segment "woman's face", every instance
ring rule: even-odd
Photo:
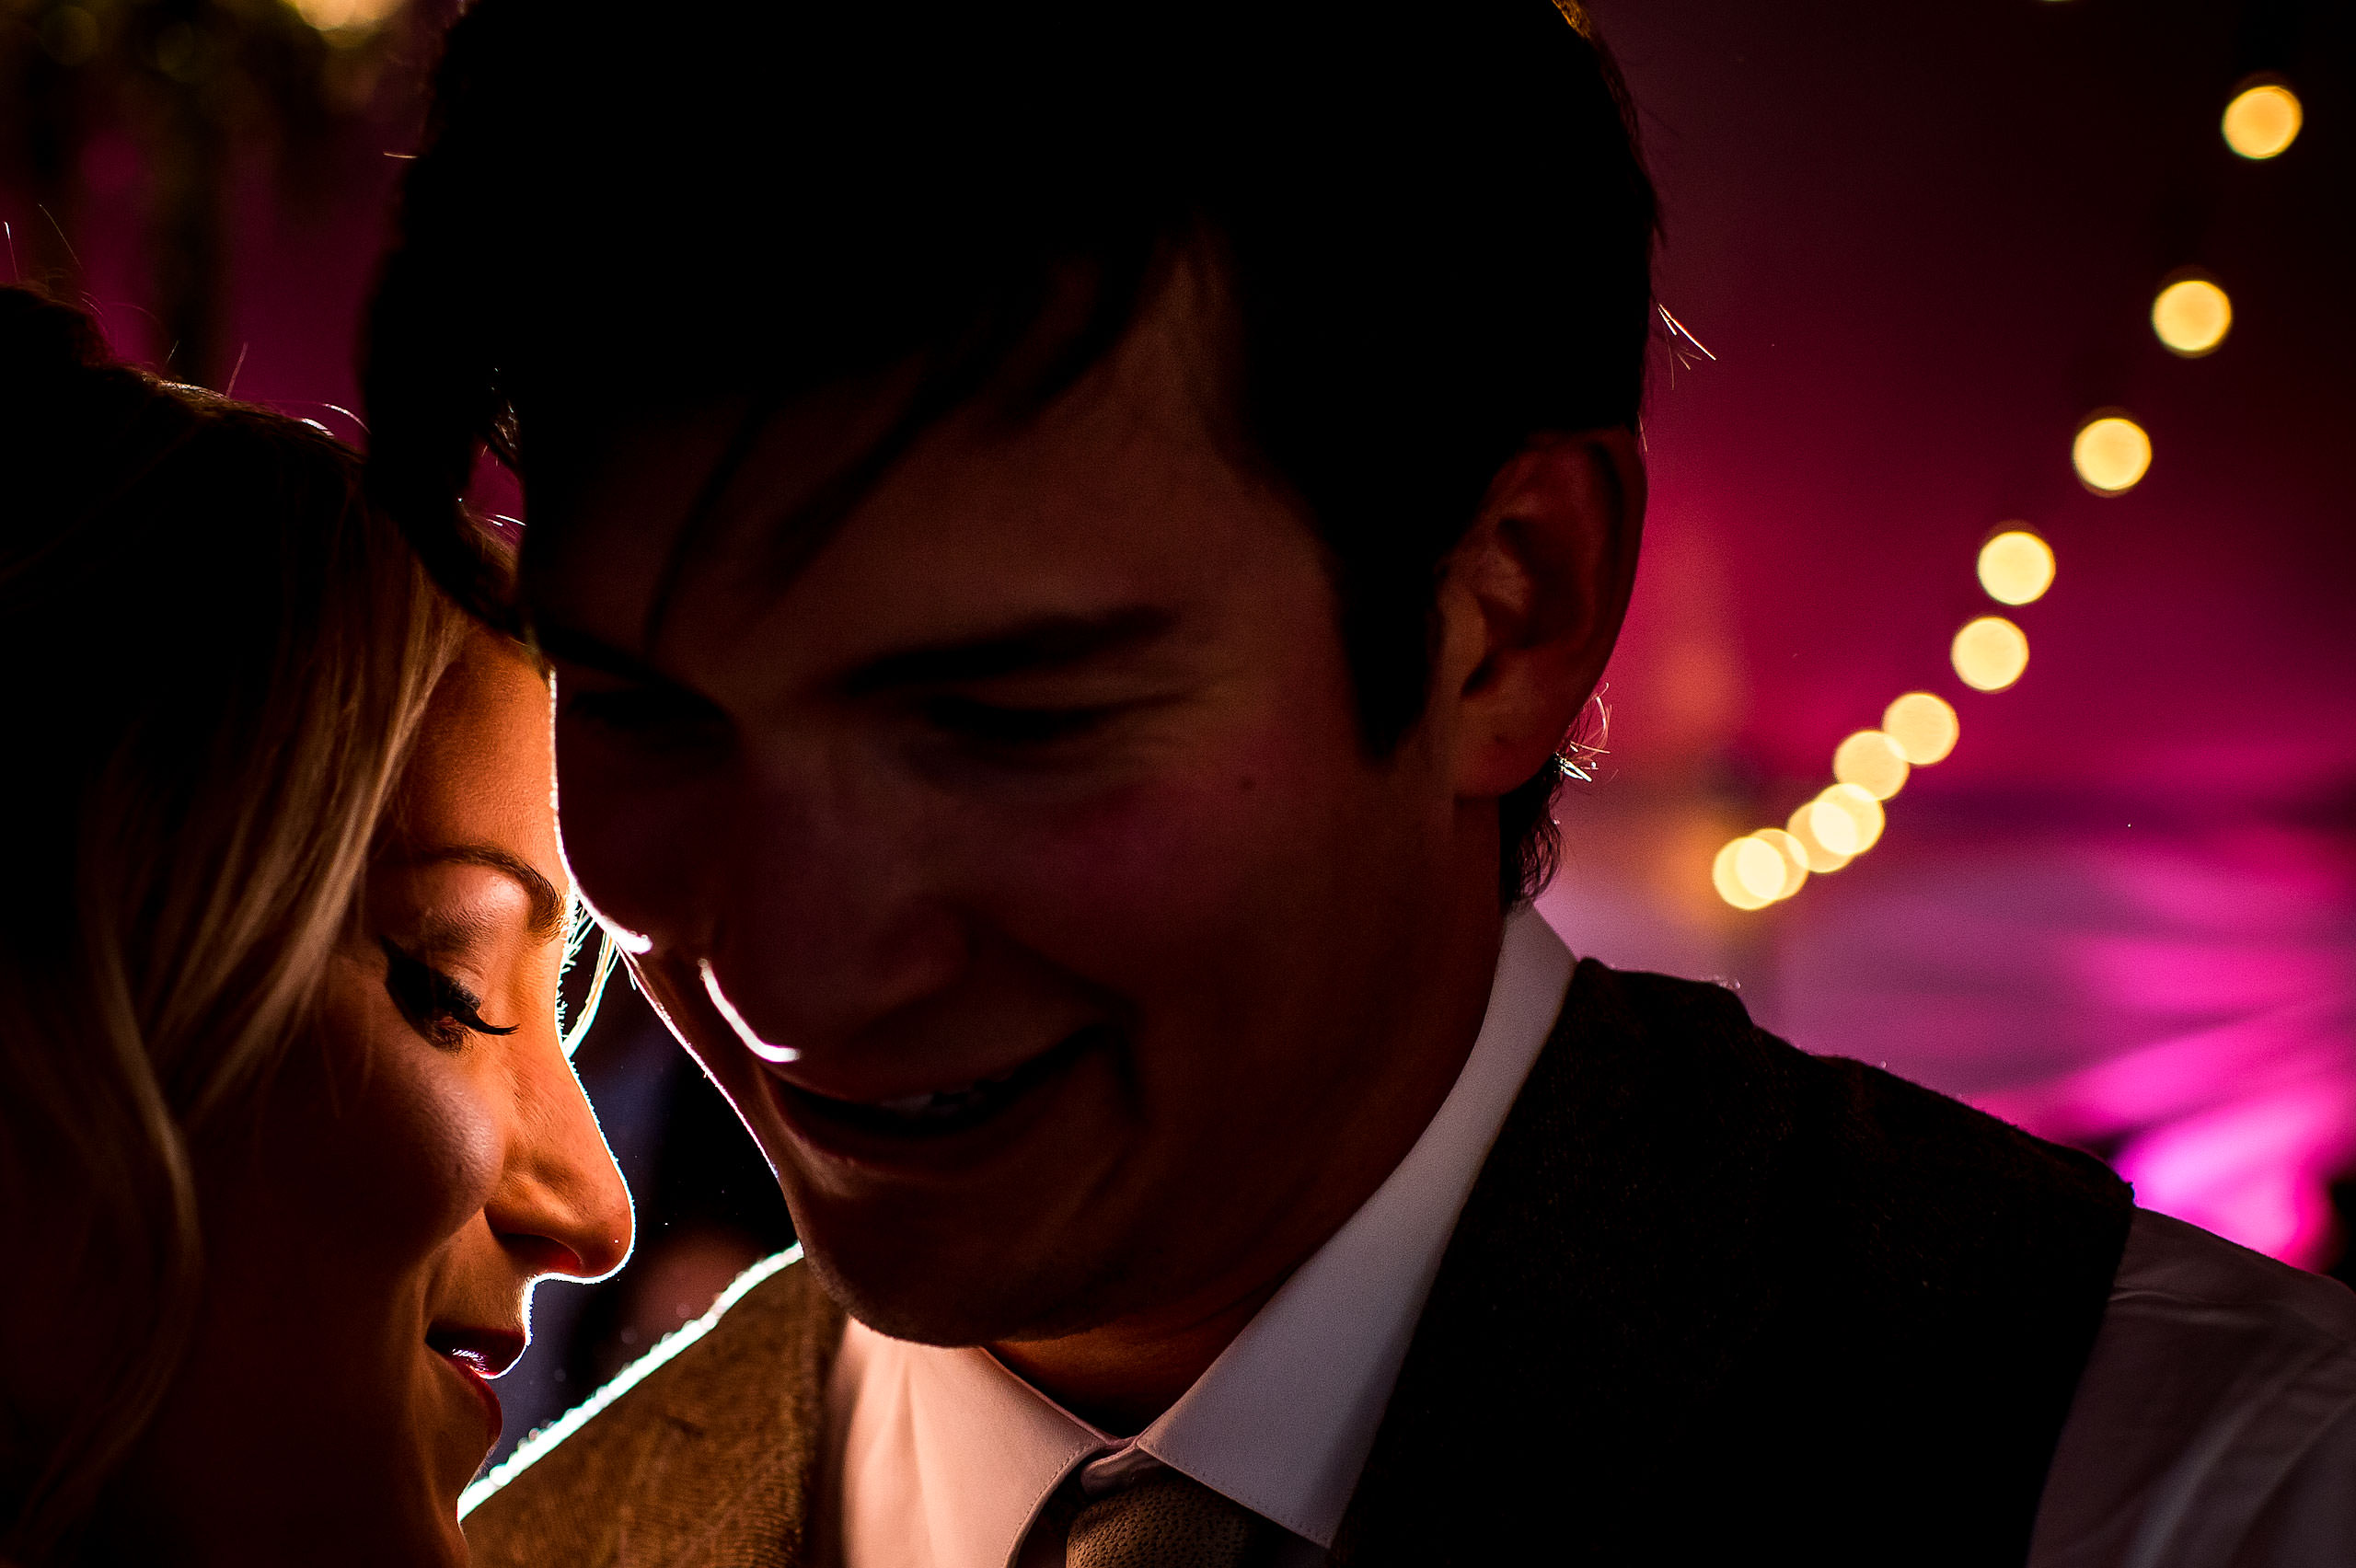
[[[178,1561],[324,1561],[421,1564],[465,1561],[454,1505],[499,1434],[498,1404],[490,1382],[524,1351],[530,1283],[544,1275],[597,1276],[619,1267],[631,1244],[629,1199],[560,1044],[555,1016],[568,905],[553,814],[547,688],[503,644],[479,635],[439,689],[368,885],[361,927],[333,962],[316,1038],[298,1042],[252,1125],[199,1154],[198,1182],[207,1247],[203,1313],[193,1351],[117,1491],[116,1521]]]

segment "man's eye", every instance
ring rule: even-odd
[[[925,718],[931,726],[960,739],[993,748],[1021,749],[1044,746],[1081,737],[1102,728],[1115,711],[1110,708],[1016,708],[993,705],[962,698],[938,698],[925,704]]]
[[[463,1043],[468,1032],[496,1036],[513,1034],[518,1026],[495,1026],[480,1017],[481,998],[466,986],[386,938],[379,940],[387,963],[385,988],[406,1020],[426,1040],[445,1049],[454,1050]]]
[[[602,690],[577,690],[565,697],[567,715],[628,737],[662,737],[676,742],[713,738],[725,732],[726,720],[712,705],[687,693],[653,686],[636,686]]]

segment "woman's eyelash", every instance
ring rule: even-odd
[[[387,937],[379,940],[387,962],[386,990],[407,1021],[428,1041],[447,1050],[461,1045],[468,1032],[497,1036],[514,1033],[517,1026],[494,1026],[485,1021],[479,1013],[482,999],[464,986],[399,947]]]

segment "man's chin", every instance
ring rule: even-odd
[[[842,1251],[830,1246],[824,1228],[803,1230],[804,1259],[830,1297],[859,1320],[886,1337],[924,1344],[954,1347],[1057,1338],[1094,1329],[1119,1314],[1102,1281],[1115,1271],[1075,1269],[1069,1257],[1043,1258],[1043,1252],[1012,1240],[987,1249],[968,1243],[950,1250],[878,1247],[870,1233]]]

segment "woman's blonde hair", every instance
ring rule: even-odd
[[[303,1031],[332,951],[350,930],[373,840],[435,684],[457,654],[470,624],[428,581],[397,531],[361,499],[357,458],[313,426],[111,363],[85,316],[21,289],[0,289],[0,667],[8,671],[10,755],[0,767],[0,1212],[9,1239],[60,1231],[60,1255],[14,1261],[14,1277],[104,1316],[109,1363],[87,1370],[74,1411],[29,1412],[12,1389],[0,1435],[0,1556],[35,1562],[61,1551],[170,1385],[197,1312],[202,1253],[191,1147],[228,1130]]]

